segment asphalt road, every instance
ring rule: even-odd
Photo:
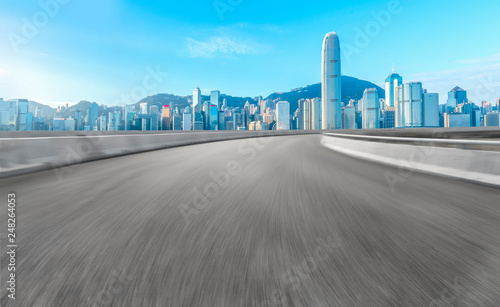
[[[399,306],[500,306],[500,214],[499,189],[418,173],[410,174],[391,191],[386,179],[388,174],[398,175],[398,169],[344,156],[323,147],[317,135],[220,142],[168,149],[81,164],[62,170],[46,171],[0,181],[1,193],[2,306]],[[6,209],[6,192],[16,192],[17,208],[16,301],[7,298]]]

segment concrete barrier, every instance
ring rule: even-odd
[[[119,132],[89,132],[77,131],[60,133],[34,132],[25,133],[21,132],[0,133],[0,178],[24,174],[43,170],[61,168],[59,172],[64,172],[64,167],[75,164],[95,160],[148,151],[173,147],[220,141],[249,138],[303,134],[316,134],[321,132],[309,131],[220,131],[208,132],[204,131],[196,132],[158,132],[148,133],[123,131]]]
[[[321,144],[335,151],[355,157],[389,165],[394,166],[403,171],[419,171],[493,186],[500,187],[500,141],[490,140],[468,140],[420,138],[383,137],[379,136],[354,135],[331,133],[324,133]],[[477,149],[465,149],[467,148],[479,148]]]

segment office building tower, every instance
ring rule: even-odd
[[[75,130],[77,130],[78,131],[83,129],[83,121],[82,112],[79,110],[75,110]],[[38,116],[37,117],[38,119]]]
[[[218,130],[225,130],[225,112],[221,110],[218,113]]]
[[[182,130],[192,130],[192,114],[190,113],[183,113],[183,119],[182,126]]]
[[[100,117],[99,115],[98,121],[98,125],[99,125],[98,129],[101,131],[106,131],[107,129],[107,120],[106,116],[102,115]]]
[[[276,104],[276,130],[290,130],[290,106],[289,102],[285,101],[281,101]]]
[[[493,107],[491,103],[489,103],[486,101],[482,101],[481,106],[483,114],[489,113],[493,111]]]
[[[177,131],[183,130],[182,129],[182,119],[180,115],[177,114],[172,117],[172,130]]]
[[[306,130],[313,130],[312,119],[311,101],[308,99],[306,99],[303,103],[302,107],[303,107],[302,111],[303,123],[303,129]]]
[[[387,129],[396,127],[395,126],[395,108],[393,107],[386,107],[383,111],[382,113],[383,117],[382,128]]]
[[[339,38],[335,32],[331,32],[326,35],[323,42],[322,55],[322,129],[341,129],[341,70],[340,47]]]
[[[446,106],[446,112],[448,113],[453,112],[456,107],[460,104],[467,103],[468,101],[467,96],[467,92],[458,86],[454,88],[448,93],[448,98]]]
[[[444,127],[450,128],[451,127],[471,127],[471,118],[470,114],[458,113],[445,113],[444,116]]]
[[[31,130],[29,127],[30,123],[28,121],[27,117],[29,105],[28,99],[16,99],[16,109],[15,120],[16,130],[19,131],[27,131]]]
[[[402,85],[398,87],[398,100],[395,106],[396,116],[396,127],[400,128],[409,127],[423,127],[423,91],[421,82],[410,82]]]
[[[90,126],[90,130],[94,131],[97,130],[97,126],[98,108],[98,104],[94,102],[95,103],[91,103],[89,108],[87,112],[87,117],[88,125]]]
[[[343,108],[342,113],[343,111],[342,128],[345,129],[356,129],[356,112],[354,107],[346,106],[348,107]]]
[[[113,112],[109,112],[108,117],[108,130],[111,131],[117,131],[119,130],[120,122],[120,118],[121,112],[117,111]]]
[[[210,104],[212,105],[216,105],[218,110],[221,106],[220,101],[220,91],[216,90],[212,90],[214,91],[211,91],[210,100]]]
[[[171,109],[169,105],[164,105],[162,111],[162,130],[170,130],[171,128],[171,119],[172,115],[171,113]]]
[[[134,110],[134,106],[130,105],[126,105],[125,107],[124,105],[124,130],[129,131],[127,130],[132,130],[133,122],[136,113]]]
[[[43,117],[42,111],[42,107],[41,106],[37,106],[35,110],[35,117],[38,118]]]
[[[423,127],[439,127],[439,94],[435,93],[429,93],[425,92],[423,95]]]
[[[311,113],[312,125],[312,129],[317,130],[321,130],[322,128],[321,122],[322,118],[322,108],[321,101],[319,98],[315,98],[311,100],[311,109],[312,115]]]
[[[399,74],[395,73],[394,68],[393,66],[393,71],[391,75],[389,75],[385,82],[385,99],[384,104],[385,102],[384,108],[393,107],[394,107],[398,98],[397,90],[403,83],[403,79]]]
[[[376,88],[369,88],[364,91],[363,98],[363,113],[362,118],[363,126],[362,124],[363,129],[376,129],[380,127],[380,102]]]
[[[148,103],[140,103],[140,114],[148,114]]]
[[[499,111],[495,111],[484,115],[484,126],[491,127],[496,127],[500,126],[500,113]]]
[[[211,104],[210,107],[209,126],[210,130],[218,130],[218,128],[219,112],[216,104]]]
[[[202,101],[201,90],[197,86],[193,92],[193,96],[192,101],[193,99],[193,108],[192,117],[193,129],[195,128],[194,123],[198,122],[198,126],[199,126],[199,122],[202,122],[203,125],[202,106]],[[204,129],[199,129],[202,130]]]

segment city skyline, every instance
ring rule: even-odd
[[[196,2],[200,10],[192,10],[181,4],[153,2],[146,4],[115,2],[103,4],[67,2],[60,4],[56,13],[25,42],[21,39],[13,48],[12,35],[21,36],[25,21],[31,22],[36,14],[44,11],[37,2],[18,5],[2,3],[0,13],[0,98],[27,98],[52,106],[87,100],[109,105],[126,105],[120,97],[143,85],[143,78],[158,68],[161,81],[143,89],[144,97],[157,93],[168,93],[179,95],[190,93],[197,82],[204,85],[201,90],[205,96],[213,89],[220,89],[233,96],[251,97],[284,91],[320,82],[318,43],[325,34],[333,29],[342,37],[344,49],[342,53],[343,74],[370,81],[383,87],[388,70],[394,63],[399,74],[405,76],[405,80],[425,83],[430,91],[439,93],[442,100],[451,87],[458,85],[469,91],[472,101],[478,103],[482,100],[495,101],[500,95],[500,46],[494,42],[500,41],[500,35],[494,31],[486,33],[481,29],[499,27],[500,23],[493,14],[500,6],[495,2],[484,6],[466,6],[451,2],[448,6],[427,1],[417,3],[402,1],[354,1],[332,5],[322,2],[292,8],[266,3],[265,7],[271,6],[269,11],[258,10],[258,3],[242,3],[222,13],[211,3]],[[430,48],[403,48],[424,42]],[[85,14],[93,16],[94,24],[88,24]],[[467,19],[466,23],[454,22],[461,16]],[[447,14],[440,14],[443,6],[447,7]],[[136,28],[131,29],[130,24],[141,24]],[[279,23],[275,22],[277,16],[283,17]],[[440,27],[442,31],[434,31],[434,27]]]

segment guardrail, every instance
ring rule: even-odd
[[[427,138],[401,137],[376,136],[368,135],[358,135],[334,133],[324,133],[324,135],[334,136],[334,137],[350,139],[357,139],[374,142],[379,142],[403,144],[407,144],[427,146],[450,147],[464,149],[475,149],[493,151],[500,151],[500,141],[484,140],[458,139]]]
[[[425,138],[414,138],[360,135],[353,135],[341,133],[324,133],[322,140],[323,145],[333,150],[347,155],[388,165],[405,170],[419,171],[492,186],[500,187],[500,142],[491,140],[472,140]]]
[[[224,141],[238,139],[263,137],[322,133],[318,131],[230,131],[208,132],[183,132],[179,133],[173,132],[142,133],[132,132],[90,132],[76,131],[78,132],[60,134],[53,136],[47,133],[20,133],[18,138],[15,133],[0,133],[0,178],[2,178],[50,169],[63,168],[74,164],[124,155],[179,146],[183,146],[211,142]]]

